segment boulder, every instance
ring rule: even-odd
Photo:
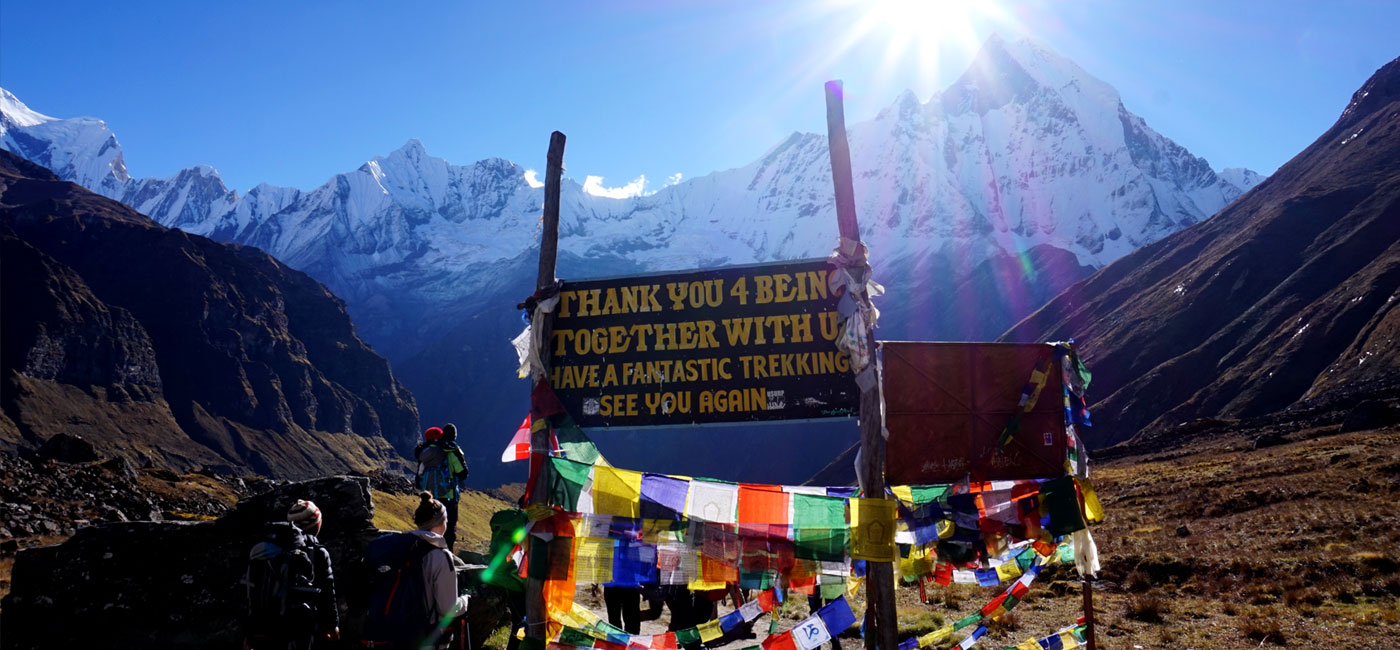
[[[80,436],[71,435],[66,433],[58,433],[49,438],[36,452],[39,457],[68,463],[80,463],[96,461],[99,457],[92,444]]]
[[[1366,400],[1353,407],[1344,420],[1339,431],[1343,433],[1379,429],[1400,422],[1400,411],[1382,401],[1374,400]]]
[[[109,523],[83,528],[62,544],[19,551],[13,569],[11,591],[0,606],[4,649],[103,647],[234,649],[242,647],[241,617],[246,608],[243,579],[248,553],[266,522],[283,520],[290,505],[298,499],[312,499],[323,511],[321,539],[331,553],[341,614],[343,636],[351,643],[357,640],[361,622],[348,614],[363,607],[367,597],[363,553],[368,542],[381,533],[372,523],[374,509],[368,478],[339,476],[281,485],[242,500],[234,509],[215,521]],[[479,648],[501,617],[481,609],[499,607],[499,601],[486,597],[475,599],[470,614],[473,646]]]

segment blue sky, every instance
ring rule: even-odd
[[[282,1],[98,3],[60,0],[0,0],[0,84],[39,112],[58,117],[90,115],[104,119],[121,140],[133,175],[162,176],[201,162],[216,167],[230,186],[243,192],[259,182],[310,188],[418,137],[432,154],[458,164],[499,156],[542,171],[550,131],[566,132],[569,177],[602,176],[604,186],[622,186],[644,174],[652,191],[676,173],[689,178],[750,163],[793,131],[824,133],[823,80],[844,79],[848,122],[871,118],[907,88],[925,100],[957,78],[988,34],[1032,35],[1119,89],[1128,108],[1217,168],[1245,166],[1267,174],[1306,146],[1336,119],[1352,93],[1374,70],[1399,54],[1400,2],[1209,2],[882,0],[429,3]]]

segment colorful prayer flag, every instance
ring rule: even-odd
[[[691,480],[690,485],[690,494],[687,506],[687,514],[690,518],[702,521],[725,524],[737,524],[737,514],[736,510],[738,491],[738,486],[733,484],[696,480]]]
[[[529,413],[515,433],[502,455],[501,462],[510,462],[528,459],[530,454],[530,431],[531,421]]]
[[[831,635],[820,618],[816,616],[810,616],[795,625],[791,631],[795,643],[800,650],[814,650],[831,639]]]
[[[684,511],[690,482],[676,477],[648,473],[643,475],[641,486],[641,517],[646,519],[667,520],[680,520]]]
[[[712,620],[697,626],[697,630],[700,636],[700,640],[706,644],[723,636],[723,632],[720,620]]]
[[[857,559],[885,562],[893,562],[896,558],[894,541],[896,505],[895,500],[867,498],[850,499],[850,557]]]
[[[642,474],[638,472],[597,465],[594,470],[593,488],[594,502],[594,512],[598,514],[632,518],[640,518]]]
[[[789,521],[788,501],[789,495],[778,486],[766,485],[740,484],[738,492],[738,524],[788,525]]]

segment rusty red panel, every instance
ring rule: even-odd
[[[1051,351],[1045,344],[882,342],[887,431],[886,478],[890,485],[902,485],[955,482],[964,478],[974,463],[992,453],[1003,428],[1017,411],[1021,393],[1042,355]],[[1051,363],[1048,380],[1034,408],[1022,417],[1019,431],[1003,451],[992,458],[987,480],[1060,477],[1065,453],[1062,378],[1058,367]]]

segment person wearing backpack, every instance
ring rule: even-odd
[[[431,427],[425,433],[425,439],[416,446],[415,455],[418,462],[417,475],[417,487],[429,492],[447,508],[447,525],[445,538],[449,551],[455,546],[460,494],[468,472],[463,453],[456,443],[457,430],[454,424],[448,423],[443,428]]]
[[[419,494],[420,502],[413,516],[418,530],[384,535],[371,542],[365,556],[372,587],[361,646],[391,650],[418,650],[422,648],[445,648],[450,640],[442,634],[452,620],[466,613],[469,597],[459,594],[455,571],[461,562],[447,548],[444,536],[448,516],[445,506],[425,491]]]
[[[331,560],[329,554],[316,538],[321,528],[321,511],[312,501],[299,500],[289,510],[288,521],[268,523],[261,542],[251,548],[244,583],[247,588],[248,610],[245,620],[246,647],[250,649],[307,650],[319,639],[335,642],[339,639],[338,617]]]
[[[525,580],[519,574],[518,560],[523,558],[521,543],[529,520],[525,512],[517,508],[509,508],[495,512],[489,522],[491,533],[488,552],[490,558],[488,567],[482,574],[482,582],[500,590],[506,602],[511,625],[505,650],[517,650],[520,644],[517,633],[525,624],[526,609],[524,596]]]

